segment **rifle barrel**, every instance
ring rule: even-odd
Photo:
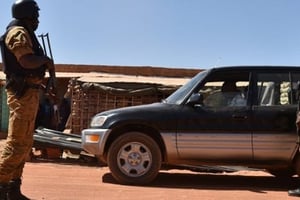
[[[42,41],[43,49],[45,55],[47,56],[47,51],[44,38],[46,36],[44,34],[41,34],[37,36],[40,37]]]
[[[50,57],[53,61],[53,57],[52,53],[50,40],[49,35],[49,33],[48,33],[46,34],[45,35],[46,39],[47,37],[48,48],[50,55]]]

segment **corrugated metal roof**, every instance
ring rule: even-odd
[[[140,76],[135,76],[116,74],[98,73],[94,73],[92,72],[90,73],[82,74],[78,80],[84,82],[106,83],[113,82],[143,83],[159,84],[166,85],[176,85],[174,86],[182,85],[187,82],[190,78],[178,78],[160,77]]]
[[[96,72],[84,73],[78,73],[70,72],[72,73],[64,72],[56,72],[56,77],[59,78],[78,78],[79,81],[84,82],[106,83],[113,82],[144,83],[158,84],[167,85],[172,85],[177,86],[182,85],[187,82],[190,78],[175,78],[165,77],[143,76],[138,76],[126,75],[118,74],[100,73]],[[0,79],[5,80],[5,74],[2,72],[0,72]],[[46,75],[48,78],[48,73]]]

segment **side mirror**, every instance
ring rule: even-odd
[[[203,103],[203,95],[198,93],[194,93],[194,95],[193,93],[187,102],[187,105],[193,106],[197,104],[202,105]]]

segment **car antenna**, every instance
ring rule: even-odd
[[[215,67],[217,67],[222,59],[222,57],[218,57],[215,63]]]

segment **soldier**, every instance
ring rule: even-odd
[[[5,146],[0,159],[0,200],[6,199],[11,200],[17,199],[20,200],[29,199],[21,193],[20,187],[22,174],[26,159],[32,148],[35,120],[39,104],[39,91],[40,85],[43,81],[46,69],[52,72],[55,70],[53,62],[49,57],[45,56],[34,32],[38,28],[39,20],[39,8],[37,4],[34,0],[17,0],[12,6],[12,15],[13,19],[8,26],[7,30],[0,39],[3,68],[6,78],[7,103],[10,110],[9,118],[8,135]]]

